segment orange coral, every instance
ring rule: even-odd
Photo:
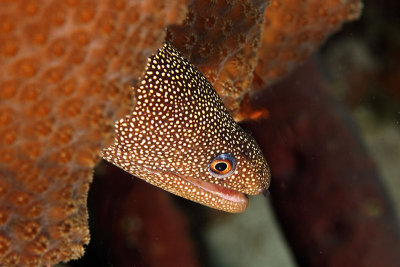
[[[126,0],[112,1],[20,1],[0,1],[0,63],[2,67],[0,80],[0,265],[38,265],[51,264],[79,257],[84,253],[83,245],[89,242],[89,233],[87,222],[86,196],[92,176],[92,169],[98,160],[100,150],[112,140],[113,121],[130,111],[131,100],[130,84],[141,75],[148,56],[161,45],[164,38],[164,27],[171,23],[179,23],[184,17],[186,4],[184,0],[169,1],[165,3],[156,0],[130,1]]]
[[[258,0],[236,1],[211,1],[210,3],[199,0],[192,0],[189,5],[188,16],[182,25],[173,25],[168,28],[167,40],[185,54],[200,70],[213,85],[223,100],[229,111],[237,115],[236,119],[245,119],[254,116],[253,112],[245,113],[241,110],[246,103],[240,104],[250,89],[258,89],[270,84],[279,78],[283,77],[313,52],[317,50],[326,37],[335,31],[345,22],[358,18],[362,7],[360,0],[331,0],[327,1],[315,0],[271,0],[266,9],[267,1]],[[258,115],[264,111],[255,110]]]
[[[185,55],[207,78],[212,84],[223,100],[225,105],[231,113],[236,113],[244,95],[249,89],[251,84],[253,71],[257,62],[257,50],[259,46],[264,12],[268,1],[264,0],[232,1],[219,1],[215,0],[210,2],[198,0],[192,0],[189,6],[188,16],[182,25],[173,25],[168,28],[167,40]]]
[[[263,27],[263,32],[261,46],[258,50],[258,63],[254,73],[253,88],[256,89],[262,88],[285,76],[299,64],[309,57],[310,54],[317,50],[325,39],[339,28],[344,22],[353,20],[358,18],[361,13],[362,5],[360,0],[329,0],[325,1],[317,0],[271,0],[270,4],[265,13],[265,21]]]

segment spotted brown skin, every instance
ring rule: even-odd
[[[254,195],[264,192],[269,187],[270,177],[268,166],[257,144],[233,119],[212,86],[201,73],[174,48],[166,42],[161,49],[149,59],[145,74],[138,86],[134,88],[136,104],[132,114],[116,122],[116,136],[115,143],[103,152],[103,157],[124,170],[152,184],[177,195],[210,207],[230,212],[242,212],[248,205],[248,199],[245,194]]]

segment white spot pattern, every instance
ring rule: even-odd
[[[228,193],[232,190],[247,194],[258,194],[269,187],[270,177],[268,166],[257,144],[233,119],[211,85],[202,74],[175,49],[166,42],[158,53],[149,58],[145,74],[138,87],[134,88],[136,100],[136,105],[132,114],[116,122],[116,139],[114,144],[102,152],[104,158],[128,172],[150,183],[175,194],[208,206],[230,212],[239,212],[247,208],[247,203],[233,201],[223,197],[225,189]],[[217,156],[223,153],[229,153],[233,155],[237,162],[235,171],[228,177],[221,179],[213,177],[209,171],[209,163]],[[189,181],[186,177],[197,179],[221,186],[218,192],[207,191]]]

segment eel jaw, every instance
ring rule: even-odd
[[[146,181],[169,192],[187,199],[212,208],[232,213],[238,213],[242,212],[247,208],[249,203],[248,198],[245,194],[222,186],[211,183],[192,177],[179,174],[171,171],[159,169],[151,169],[143,167],[149,172],[159,176],[159,179],[154,180],[152,179],[143,179]]]
[[[202,180],[187,176],[182,176],[178,174],[177,176],[181,177],[181,178],[202,190],[206,191],[212,195],[230,202],[236,203],[241,207],[243,207],[243,210],[234,211],[232,212],[240,212],[247,208],[248,204],[248,198],[245,194],[225,187],[204,181]]]

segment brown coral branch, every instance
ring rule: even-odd
[[[327,89],[315,64],[308,63],[283,82],[274,86],[270,90],[260,91],[253,95],[253,104],[267,106],[271,114],[267,121],[253,122],[245,125],[250,129],[262,148],[270,165],[273,178],[270,189],[273,205],[278,218],[299,265],[306,266],[400,266],[400,237],[398,221],[395,212],[381,181],[376,168],[359,139],[354,123],[345,109],[332,98]]]
[[[185,55],[207,77],[223,100],[226,106],[233,114],[237,112],[241,101],[245,94],[250,88],[253,71],[257,62],[257,50],[260,44],[263,17],[268,1],[264,0],[236,1],[204,1],[194,0],[189,3],[188,16],[182,25],[169,26],[166,39]]]

